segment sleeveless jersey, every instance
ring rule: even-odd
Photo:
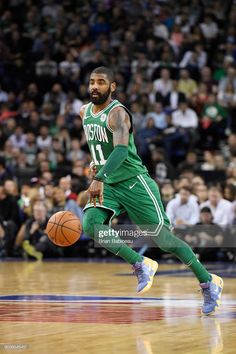
[[[123,107],[129,115],[131,120],[131,127],[132,125],[132,116],[125,106],[123,106],[118,100],[114,100],[101,111],[96,114],[93,113],[93,105],[90,101],[85,107],[83,121],[83,126],[88,144],[93,160],[98,172],[103,167],[114,148],[113,143],[113,133],[108,124],[108,118],[111,111],[116,107]],[[109,184],[117,183],[128,179],[143,173],[147,173],[147,170],[137,153],[136,147],[134,143],[134,138],[132,128],[129,134],[128,151],[128,156],[118,169],[114,171],[111,175],[107,177],[105,182]]]

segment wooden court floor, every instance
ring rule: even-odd
[[[187,353],[196,354],[236,353],[236,266],[223,264],[209,265],[210,270],[223,275],[225,285],[221,308],[214,316],[202,317],[199,310],[202,300],[196,279],[180,265],[160,265],[159,272],[150,291],[144,296],[136,296],[136,279],[132,274],[130,266],[122,263],[84,263],[74,262],[70,263],[60,262],[0,262],[0,353],[31,353],[44,354],[70,353],[89,354],[106,353],[143,354],[170,353],[183,354]]]

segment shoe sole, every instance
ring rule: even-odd
[[[218,310],[221,303],[221,297],[223,290],[224,283],[222,278],[221,280],[221,285],[220,283],[221,291],[219,295],[219,299],[217,300],[216,301],[217,305],[215,306],[214,310],[208,313],[205,313],[201,311],[201,314],[205,316],[208,316],[213,314]]]
[[[154,263],[155,263],[153,268],[152,268],[154,273],[152,274],[154,275],[150,276],[150,279],[147,284],[142,290],[138,292],[138,294],[142,294],[147,292],[151,287],[152,286],[155,274],[158,268],[158,263],[154,261]]]

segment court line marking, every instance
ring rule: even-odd
[[[146,298],[133,297],[111,296],[95,296],[65,295],[0,295],[0,303],[7,302],[20,302],[24,303],[28,302],[35,303],[50,303],[54,302],[59,303],[97,303],[104,304],[108,303],[139,304],[150,304],[176,306],[186,306],[194,305],[198,306],[202,303],[202,299],[174,298],[161,297],[159,298],[154,297]],[[227,305],[236,306],[236,299],[226,299],[222,301],[222,305]]]

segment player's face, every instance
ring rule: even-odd
[[[105,74],[92,74],[90,78],[89,84],[89,88],[90,98],[91,102],[96,105],[101,105],[105,103],[111,95],[111,94],[115,89],[115,83],[111,83]]]

